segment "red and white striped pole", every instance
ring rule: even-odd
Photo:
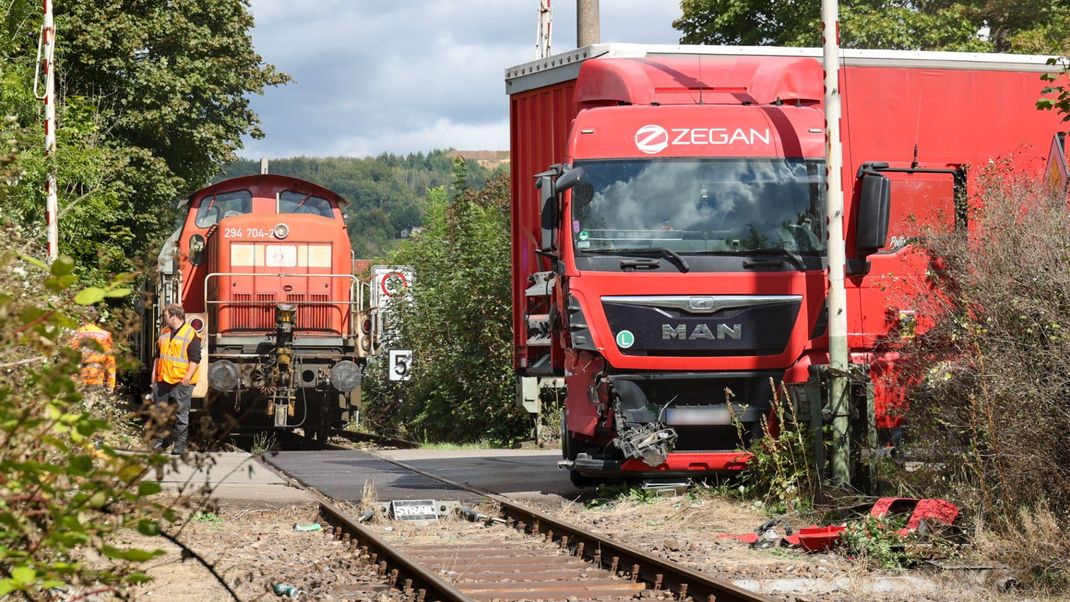
[[[842,180],[843,157],[840,128],[841,112],[841,92],[839,82],[839,29],[837,0],[821,0],[824,80],[824,102],[826,130],[827,176],[827,206],[826,210],[828,241],[828,313],[829,355],[831,374],[829,390],[833,432],[831,455],[831,480],[834,485],[850,484],[849,411],[849,384],[846,376],[849,358],[847,339],[847,300],[845,290],[844,198]]]
[[[48,251],[49,262],[54,261],[58,258],[58,208],[57,187],[55,170],[56,134],[55,103],[55,80],[54,65],[55,31],[52,0],[43,0],[44,20],[41,43],[43,48],[40,67],[44,70],[46,79],[45,93],[43,98],[45,113],[45,152],[47,175],[45,187],[46,199],[46,216]]]
[[[536,46],[536,59],[547,58],[551,53],[551,47],[552,35],[551,31],[552,23],[552,13],[551,0],[540,0],[539,17]]]

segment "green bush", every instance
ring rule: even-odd
[[[391,348],[414,350],[410,381],[393,383],[387,379],[385,361],[374,362],[365,373],[365,392],[368,405],[364,416],[373,428],[431,442],[489,442],[508,444],[527,434],[531,424],[514,403],[512,357],[508,178],[499,174],[482,188],[462,190],[451,203],[444,188],[431,189],[428,195],[428,213],[424,229],[407,242],[390,258],[393,264],[414,266],[415,276],[410,298],[400,300],[395,308],[396,322],[386,327],[395,334],[385,343]]]
[[[37,260],[20,255],[19,242],[25,241],[19,229],[8,225],[0,237],[0,338],[0,596],[17,591],[34,600],[42,597],[47,589],[69,585],[90,586],[116,591],[148,578],[136,566],[159,552],[116,545],[115,534],[128,528],[149,536],[159,534],[162,523],[174,518],[172,511],[152,499],[161,486],[141,478],[150,467],[163,465],[164,457],[119,452],[103,441],[110,425],[84,408],[83,398],[71,376],[77,373],[81,354],[67,346],[67,339],[78,322],[71,317],[76,306],[71,299],[75,265],[63,257],[49,267]],[[100,294],[120,296],[129,292],[120,288],[100,289]],[[95,291],[75,298],[97,297]]]
[[[1066,538],[1043,534],[1029,516],[1048,516],[1052,525],[1064,524],[1070,516],[1070,406],[1070,373],[1065,369],[1070,352],[1070,218],[1064,194],[1052,194],[1037,183],[1012,179],[998,163],[984,175],[982,191],[970,214],[970,231],[925,238],[923,247],[931,258],[929,271],[915,298],[901,301],[918,309],[918,324],[932,325],[904,345],[908,361],[900,361],[902,384],[910,388],[910,408],[907,416],[905,453],[924,461],[924,470],[900,475],[901,488],[918,497],[948,497],[964,509],[964,524],[975,526],[974,534],[1001,541],[999,557],[1043,585],[1045,575],[1065,583],[1070,572],[1064,560],[1070,556]],[[1050,539],[1039,554],[1034,535]]]
[[[893,569],[906,567],[913,562],[912,556],[905,551],[903,537],[897,533],[905,524],[906,517],[895,517],[881,518],[868,515],[860,519],[849,522],[845,530],[841,532],[841,541],[846,553],[873,568]]]
[[[753,456],[742,475],[743,495],[760,499],[771,514],[797,513],[813,507],[818,485],[810,451],[811,444],[807,431],[798,422],[792,401],[785,387],[776,387],[774,382],[773,414],[779,426],[779,436],[766,436],[752,443],[750,450]],[[763,431],[769,432],[768,420],[762,417]],[[737,423],[742,438],[742,425]]]

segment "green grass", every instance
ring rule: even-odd
[[[190,520],[194,522],[207,523],[218,523],[223,522],[223,518],[212,512],[198,511],[192,515]]]

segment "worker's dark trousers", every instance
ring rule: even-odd
[[[173,453],[186,453],[189,429],[189,415],[193,385],[172,384],[169,389],[167,384],[159,383],[155,392],[154,400],[159,414],[164,415],[169,411],[173,411],[172,421],[174,427],[169,429],[167,425],[159,425],[154,440],[153,451],[162,451],[173,441],[174,445]]]

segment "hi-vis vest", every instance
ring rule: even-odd
[[[189,366],[188,351],[188,344],[198,335],[188,323],[184,323],[172,339],[169,326],[163,329],[158,340],[159,358],[157,379],[172,384],[180,383],[184,377]],[[197,384],[199,374],[196,370],[191,377],[191,384]]]
[[[116,383],[116,368],[112,335],[107,331],[91,323],[79,328],[71,340],[71,347],[80,351],[82,356],[79,380],[86,385],[102,385],[114,390]],[[88,344],[87,341],[94,341],[96,345]]]

